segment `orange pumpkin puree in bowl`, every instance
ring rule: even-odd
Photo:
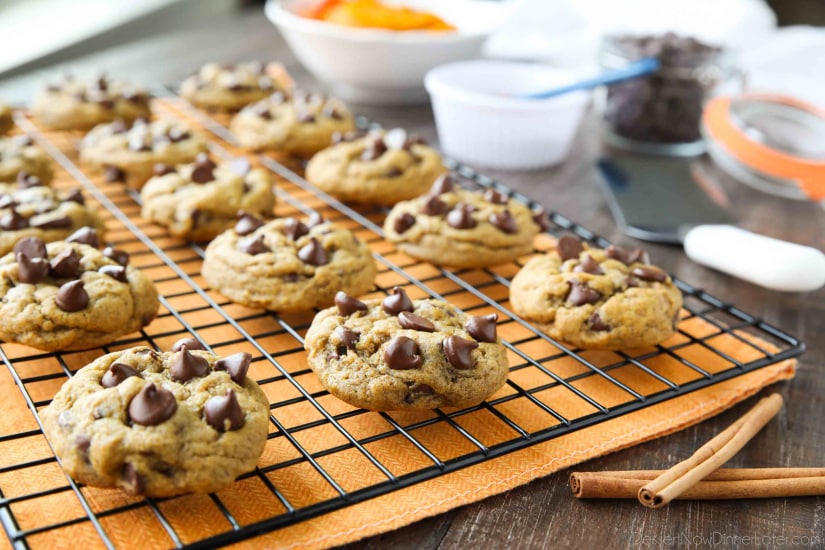
[[[386,5],[377,0],[327,0],[319,6],[302,15],[307,17],[345,26],[367,28],[376,28],[399,31],[419,30],[436,31],[452,31],[456,28],[433,14],[404,7],[398,7]]]

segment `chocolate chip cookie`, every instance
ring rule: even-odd
[[[60,192],[42,185],[36,177],[21,177],[17,184],[0,184],[0,256],[7,254],[21,238],[36,237],[46,242],[50,242],[64,239],[82,227],[91,226],[102,237],[104,230],[103,222],[92,207],[85,205],[85,199],[79,188],[68,192]]]
[[[269,420],[268,400],[257,384],[246,375],[252,357],[242,352],[221,358],[210,352],[183,347],[178,351],[159,353],[147,347],[137,347],[104,355],[81,369],[61,388],[47,408],[40,413],[47,438],[67,473],[78,482],[98,487],[118,487],[133,495],[163,497],[194,492],[205,493],[216,491],[231,484],[237,476],[254,468],[266,442]]]
[[[171,234],[197,241],[210,240],[234,224],[240,210],[270,219],[275,202],[272,179],[267,171],[260,169],[252,169],[246,158],[238,158],[231,162],[216,164],[205,154],[199,154],[194,164],[174,166],[156,165],[157,176],[148,181],[141,191],[142,205],[142,216],[168,228]]]
[[[59,82],[49,83],[33,101],[32,111],[39,123],[56,130],[87,130],[99,124],[113,121],[119,119],[130,123],[139,118],[149,118],[151,114],[149,102],[150,96],[145,90],[122,81],[110,78],[104,75],[87,81],[65,75]]]
[[[438,152],[428,146],[418,137],[409,135],[399,128],[387,131],[374,129],[368,133],[356,132],[335,136],[335,144],[320,152],[309,161],[306,171],[307,180],[328,193],[343,201],[384,205],[391,206],[400,201],[414,198],[426,192],[438,176],[447,171]]]
[[[332,305],[335,293],[341,290],[357,295],[367,292],[372,286],[377,271],[369,248],[349,231],[322,220],[316,216],[304,221],[293,218],[276,219],[267,223],[250,215],[243,215],[234,226],[214,239],[206,250],[201,274],[212,287],[231,300],[244,305],[282,312],[299,311]]]
[[[333,133],[351,131],[355,127],[354,118],[343,103],[333,98],[327,98],[319,94],[300,91],[282,91],[245,108],[233,118],[230,124],[230,130],[242,146],[256,150],[271,150],[299,156],[310,156],[331,145]]]
[[[10,130],[14,124],[13,116],[13,112],[10,106],[0,101],[0,134],[4,134]]]
[[[27,237],[17,242],[12,252],[0,258],[0,340],[23,344],[47,351],[83,349],[107,344],[126,334],[137,331],[154,319],[159,306],[157,292],[151,280],[138,270],[128,265],[129,255],[110,246],[101,251],[95,248],[99,240],[93,228],[84,228],[71,235],[68,239],[47,244],[37,237]]]
[[[147,180],[153,176],[155,164],[173,165],[193,162],[198,154],[207,151],[207,143],[205,139],[180,122],[169,120],[156,120],[150,123],[143,119],[139,119],[130,127],[120,121],[98,126],[88,133],[81,143],[80,152],[81,160],[102,170],[107,182],[125,182],[131,187],[140,189]]]
[[[15,182],[22,173],[24,178],[35,177],[46,186],[51,182],[53,175],[50,158],[27,136],[21,135],[10,137],[0,137],[0,182]]]
[[[342,292],[335,296],[335,307],[323,310],[316,315],[305,339],[309,365],[329,392],[342,400],[355,406],[372,410],[432,409],[445,406],[464,407],[479,403],[500,388],[506,381],[509,372],[506,350],[497,336],[496,314],[474,317],[466,315],[449,304],[438,300],[411,300],[401,288],[396,287],[384,300],[360,301]]]
[[[260,100],[278,91],[291,89],[293,82],[282,66],[277,63],[263,63],[253,61],[227,65],[207,63],[181,83],[179,94],[194,105],[201,108],[228,111],[236,111],[249,104]]]
[[[556,250],[534,257],[519,271],[511,282],[510,299],[513,310],[553,338],[582,348],[611,350],[656,345],[673,334],[682,302],[682,295],[666,272],[649,264],[648,255],[640,249],[629,251],[612,245],[605,250],[590,247],[571,235],[559,238]]]
[[[466,268],[483,267],[511,261],[532,251],[534,238],[541,228],[540,213],[534,213],[526,206],[491,189],[484,192],[463,190],[458,187],[453,176],[445,174],[438,178],[428,194],[396,204],[385,220],[384,231],[386,240],[396,243],[399,249],[413,257],[441,265]]]

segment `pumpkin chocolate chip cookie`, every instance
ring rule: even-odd
[[[528,207],[491,189],[484,192],[463,190],[456,185],[452,176],[445,174],[438,178],[428,194],[412,200],[397,203],[385,220],[384,231],[386,239],[397,244],[398,248],[411,256],[440,265],[468,268],[489,266],[507,262],[533,251],[533,238],[541,228],[540,219]]]
[[[194,161],[198,154],[207,151],[207,144],[204,138],[179,122],[170,120],[157,120],[150,123],[143,119],[139,119],[130,127],[119,120],[109,124],[99,125],[87,134],[80,145],[80,157],[82,161],[101,169],[107,182],[127,182],[129,186],[139,190],[154,173],[154,167],[158,164],[172,165],[188,163]]]
[[[12,128],[14,124],[13,116],[13,112],[10,106],[0,100],[0,134],[4,134]]]
[[[664,271],[649,264],[648,256],[640,249],[629,251],[612,245],[605,250],[590,247],[575,237],[565,235],[559,239],[555,250],[533,258],[516,274],[510,285],[510,299],[513,310],[553,338],[586,349],[605,349],[609,350],[656,345],[673,334],[682,302],[681,293]]]
[[[119,80],[111,79],[104,75],[87,81],[74,78],[66,74],[60,82],[47,84],[33,102],[32,111],[39,122],[50,128],[60,130],[87,130],[97,125],[119,119],[129,123],[139,118],[149,118],[151,114],[149,102],[150,95],[144,90]]]
[[[300,91],[282,91],[245,108],[231,120],[230,129],[242,146],[256,150],[268,150],[308,157],[331,145],[333,134],[352,130],[355,126],[354,118],[343,103],[333,98],[327,98],[319,94]]]
[[[373,130],[367,133],[355,132],[336,136],[337,143],[315,155],[307,165],[306,174],[307,180],[321,189],[343,201],[385,205],[391,206],[400,201],[411,199],[425,193],[439,176],[447,171],[438,152],[428,146],[419,138],[409,135],[403,129],[398,128],[387,131]]]
[[[267,218],[272,217],[272,210],[275,202],[272,179],[267,171],[260,169],[252,169],[246,158],[238,158],[230,162],[216,164],[202,152],[193,164],[176,166],[156,165],[155,170],[156,176],[148,181],[141,191],[142,207],[142,216],[168,228],[171,234],[197,241],[210,240],[234,224],[240,210]]]
[[[153,320],[159,307],[157,292],[151,280],[138,270],[128,265],[129,255],[110,246],[102,251],[97,250],[98,238],[93,228],[82,228],[63,241],[45,243],[37,237],[26,237],[16,243],[12,252],[0,258],[0,340],[24,344],[46,351],[81,349],[107,344],[121,336],[141,329]]]
[[[15,182],[20,178],[28,180],[35,178],[44,185],[48,185],[52,179],[53,173],[49,157],[26,135],[18,135],[11,137],[0,137],[0,182]]]
[[[202,274],[210,285],[232,301],[249,306],[284,312],[301,311],[330,305],[339,289],[355,295],[367,292],[372,287],[376,272],[376,267],[369,248],[349,231],[322,220],[316,215],[305,222],[289,217],[266,222],[248,214],[243,214],[233,229],[227,230],[212,241],[205,252]]]
[[[293,83],[281,64],[275,63],[265,63],[251,61],[225,65],[214,63],[207,63],[196,72],[185,79],[181,84],[179,92],[181,96],[199,108],[227,111],[236,111],[251,103],[258,101],[277,91],[289,90]]]
[[[401,288],[396,287],[391,294],[382,300],[360,301],[342,292],[335,296],[335,307],[323,310],[316,315],[305,339],[309,364],[327,390],[340,399],[355,406],[372,410],[432,409],[445,406],[464,407],[477,404],[492,394],[504,384],[508,375],[508,363],[505,350],[496,333],[496,314],[474,317],[465,314],[445,302],[436,300],[411,300]]]
[[[191,350],[184,346],[178,351],[159,353],[147,347],[137,347],[104,355],[78,371],[58,392],[50,404],[41,414],[45,433],[66,472],[79,482],[98,487],[118,487],[133,495],[164,497],[194,492],[205,493],[219,490],[231,484],[237,476],[254,468],[266,442],[269,420],[268,400],[255,381],[246,376],[252,356],[243,352],[222,358],[207,351]]]

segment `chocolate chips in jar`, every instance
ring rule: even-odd
[[[633,145],[633,143],[673,145],[701,143],[700,124],[704,104],[717,88],[733,75],[730,58],[722,48],[690,37],[668,33],[650,36],[620,35],[608,37],[601,48],[600,61],[605,68],[615,68],[643,58],[656,57],[661,67],[651,75],[614,84],[608,87],[604,115],[609,136],[620,145]]]

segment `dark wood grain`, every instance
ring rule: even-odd
[[[825,499],[815,497],[741,502],[675,502],[661,510],[648,510],[633,502],[575,501],[567,487],[567,472],[561,472],[497,496],[436,516],[387,534],[348,545],[349,550],[392,548],[411,549],[517,548],[564,547],[593,548],[731,547],[736,548],[800,546],[825,547]],[[728,465],[736,467],[825,466],[825,302],[825,292],[786,294],[769,291],[691,263],[677,246],[646,245],[657,262],[682,279],[798,336],[808,344],[808,352],[801,358],[796,379],[772,389],[785,396],[787,407]],[[82,71],[105,67],[112,73],[128,75],[145,83],[178,81],[192,68],[205,61],[227,62],[247,58],[282,60],[303,86],[318,88],[318,84],[299,66],[275,31],[258,10],[246,10],[195,27],[182,22],[179,32],[152,36],[78,60],[72,65]],[[616,242],[639,245],[619,232],[605,205],[592,163],[599,146],[596,120],[592,117],[583,125],[570,159],[553,170],[529,173],[490,173],[508,185]],[[825,249],[825,214],[819,205],[772,198],[748,188],[716,173],[743,228]],[[676,434],[583,464],[581,470],[664,468],[690,455],[697,447],[730,424],[754,403],[753,399],[710,420]],[[355,105],[354,109],[386,125],[401,125],[431,139],[435,138],[431,112],[425,107],[389,109]],[[27,96],[43,75],[32,75],[0,83],[0,95]]]

